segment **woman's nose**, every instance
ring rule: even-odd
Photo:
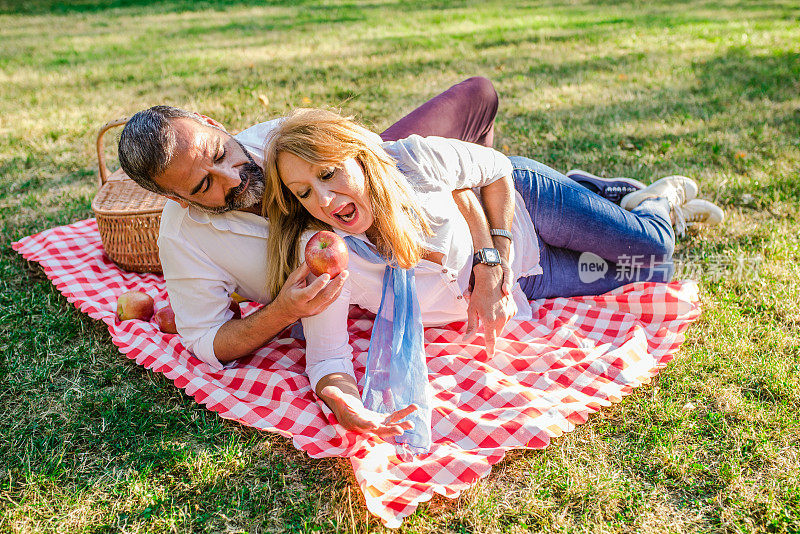
[[[321,189],[318,193],[319,202],[321,206],[325,207],[331,204],[334,197],[334,193],[327,189]]]

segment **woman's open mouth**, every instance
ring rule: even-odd
[[[332,216],[342,222],[343,224],[348,225],[352,224],[357,217],[357,209],[354,203],[351,202],[346,204],[342,207],[332,214]]]

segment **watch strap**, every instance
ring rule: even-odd
[[[491,248],[482,248],[475,252],[473,256],[473,266],[479,264],[483,264],[491,266],[501,265],[502,261],[498,252],[497,249]],[[495,261],[491,261],[487,256],[486,252],[487,250],[493,252],[496,259]]]
[[[501,236],[506,238],[510,240],[508,241],[513,241],[513,238],[511,232],[507,230],[503,229],[490,229],[490,234],[493,236]]]

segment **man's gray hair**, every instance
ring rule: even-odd
[[[174,192],[164,189],[155,182],[155,178],[167,169],[174,155],[177,143],[177,136],[170,120],[178,118],[189,118],[199,123],[204,124],[200,116],[195,113],[171,106],[159,105],[136,113],[129,120],[123,129],[118,146],[118,154],[120,165],[127,175],[143,188],[162,195],[174,195]]]

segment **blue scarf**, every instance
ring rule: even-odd
[[[414,422],[414,427],[396,438],[397,443],[404,443],[416,454],[427,453],[431,445],[431,399],[423,339],[423,328],[416,291],[414,269],[405,270],[390,264],[363,241],[347,235],[345,239],[351,251],[373,264],[387,263],[383,279],[381,301],[371,336],[366,367],[366,377],[362,398],[366,408],[381,413],[390,413],[414,403],[419,408],[405,419]]]

